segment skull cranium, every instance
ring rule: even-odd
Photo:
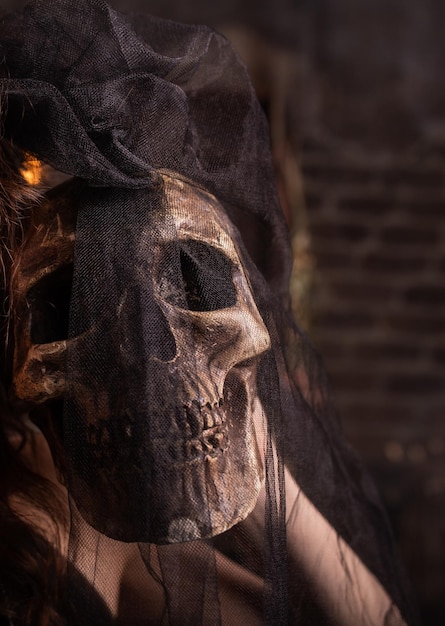
[[[75,501],[85,519],[99,530],[120,540],[170,543],[217,535],[247,516],[255,504],[262,481],[262,463],[255,439],[256,358],[270,346],[269,336],[258,310],[234,240],[233,228],[220,204],[212,195],[184,180],[163,172],[162,201],[149,226],[139,232],[133,259],[137,279],[119,288],[111,320],[121,329],[116,353],[119,359],[140,371],[140,363],[134,364],[135,341],[143,342],[143,360],[161,381],[171,381],[150,394],[156,406],[138,399],[136,405],[117,410],[98,388],[91,389],[76,370],[73,383],[66,376],[66,355],[70,349],[84,357],[83,351],[92,348],[87,339],[100,331],[100,321],[81,335],[67,340],[66,303],[69,297],[75,235],[75,181],[50,193],[47,204],[36,213],[22,248],[13,283],[16,310],[14,373],[15,395],[32,407],[73,393],[82,427],[74,429],[76,445],[92,450],[95,478],[79,478],[81,496],[76,498],[76,477],[73,481]],[[132,479],[121,489],[116,487],[129,463],[139,470],[142,463],[150,469],[142,479],[150,482],[149,488],[137,489],[141,502],[136,518],[128,521],[124,511]],[[151,311],[157,311],[149,330],[136,338],[133,329],[134,299],[141,300],[140,283],[150,282]],[[112,450],[130,450],[122,463],[115,454],[103,452],[108,441]],[[102,496],[101,510],[108,515],[94,513]],[[159,384],[145,379],[140,386]],[[146,274],[148,253],[150,269]]]

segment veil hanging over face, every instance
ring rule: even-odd
[[[70,600],[66,623],[78,624],[80,606],[93,624],[330,624],[415,624],[415,619],[387,522],[374,486],[343,439],[331,405],[323,370],[309,340],[291,318],[288,290],[292,253],[276,192],[266,122],[243,66],[223,37],[204,27],[183,25],[146,16],[123,17],[99,0],[75,2],[41,0],[2,20],[0,31],[4,137],[45,163],[73,178],[48,192],[28,219],[12,278],[15,336],[11,394],[47,430],[54,457],[67,488],[71,517],[66,588]]]

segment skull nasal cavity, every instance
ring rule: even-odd
[[[147,351],[150,357],[159,359],[164,362],[172,361],[176,355],[176,343],[165,317],[160,308],[151,300],[146,301],[144,339]]]
[[[180,263],[184,290],[189,310],[196,311],[212,311],[230,307],[236,305],[236,291],[233,282],[234,267],[230,259],[219,250],[199,241],[189,240],[183,243],[180,253]]]
[[[31,341],[36,344],[43,344],[66,339],[68,335],[69,311],[73,273],[73,267],[71,264],[60,267],[54,272],[41,279],[29,292],[27,297],[31,313]]]

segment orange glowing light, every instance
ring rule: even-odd
[[[25,180],[29,185],[35,186],[40,184],[42,176],[42,165],[39,160],[32,156],[28,156],[25,161],[22,169],[21,170],[21,174]]]

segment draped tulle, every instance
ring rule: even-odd
[[[318,356],[290,315],[287,287],[291,264],[289,240],[276,192],[266,123],[243,66],[223,37],[204,27],[186,26],[145,16],[121,16],[101,1],[39,0],[1,22],[1,86],[4,102],[4,134],[24,150],[75,179],[48,194],[45,211],[33,217],[20,256],[23,272],[40,224],[53,233],[61,201],[67,204],[73,223],[71,272],[62,275],[70,293],[67,338],[63,359],[64,393],[46,406],[58,439],[53,441],[54,455],[68,487],[71,515],[67,590],[73,607],[66,623],[76,623],[78,606],[93,624],[300,624],[415,624],[415,617],[388,524],[374,485],[342,438]],[[35,290],[29,304],[38,308],[42,290]],[[41,242],[40,262],[50,265]],[[42,333],[37,344],[51,343]]]

